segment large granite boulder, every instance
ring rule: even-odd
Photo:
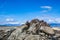
[[[52,34],[51,35],[55,34],[54,30],[50,27],[45,26],[47,27],[43,26],[42,26],[41,25],[40,30],[48,34]]]

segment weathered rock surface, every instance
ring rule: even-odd
[[[24,39],[27,40],[39,40],[40,36],[39,38],[39,35],[29,35],[29,36]]]
[[[5,32],[1,30],[0,33],[1,31],[0,35],[0,39],[3,40],[59,40],[60,38],[60,36],[58,36],[56,35],[54,30],[51,28],[49,24],[42,20],[34,19],[33,20],[29,22],[27,20],[26,24],[22,25],[21,27],[17,27],[13,32],[13,30],[7,31],[5,31]],[[7,36],[2,36],[5,35]],[[6,32],[6,35],[5,33]],[[3,34],[2,35],[2,33],[3,33]]]
[[[15,29],[10,29],[12,30],[8,29],[10,30],[6,29],[8,30],[0,30],[0,40],[7,40],[7,39]]]
[[[49,27],[41,26],[40,29],[41,30],[48,34],[52,34],[53,35],[54,34],[54,30],[53,29]]]

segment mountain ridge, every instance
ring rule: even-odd
[[[50,23],[48,24],[52,27],[60,27],[60,23]],[[1,26],[21,26],[23,24],[2,24],[4,25],[0,25]]]

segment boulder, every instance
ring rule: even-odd
[[[41,25],[40,30],[45,32],[45,33],[53,35],[54,34],[55,34],[54,30],[50,27],[45,26],[47,27],[43,26],[42,26]]]

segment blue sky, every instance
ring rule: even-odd
[[[60,0],[0,0],[0,24],[4,24],[9,23],[15,24],[24,23],[28,20],[29,21],[35,18],[37,18],[41,20],[43,19],[44,20],[48,22],[49,23],[60,23]]]

